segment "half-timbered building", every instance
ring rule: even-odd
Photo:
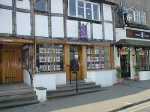
[[[114,84],[115,76],[113,54],[114,54],[112,44],[114,40],[114,28],[113,3],[102,0],[0,0],[0,57],[1,61],[0,66],[0,84],[25,83],[34,87],[44,87],[50,90],[56,90],[57,85],[62,85],[66,84],[69,80],[75,80],[75,76],[72,72],[70,63],[74,55],[78,55],[79,67],[78,76],[77,80],[82,80],[88,82],[92,81],[98,85],[107,86]]]

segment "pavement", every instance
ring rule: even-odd
[[[123,108],[137,104],[141,102],[150,100],[150,81],[124,81],[124,83],[123,84],[115,85],[111,87],[104,88],[103,91],[92,93],[80,95],[68,97],[59,98],[55,99],[51,99],[47,101],[46,102],[28,106],[12,108],[3,110],[0,110],[0,112],[110,112],[115,112],[119,109],[123,109]]]
[[[150,112],[150,102],[145,102],[147,103],[143,103],[129,108],[119,111],[120,112]]]

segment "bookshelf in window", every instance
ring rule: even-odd
[[[87,69],[90,70],[96,70],[105,69],[105,51],[104,50],[106,49],[102,48],[87,48]]]
[[[63,45],[49,45],[43,46],[45,45],[39,45],[37,48],[37,64],[38,72],[57,72],[62,71],[64,70],[63,57],[64,57],[63,52]]]

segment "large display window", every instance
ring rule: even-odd
[[[137,65],[141,71],[149,71],[150,69],[150,49],[144,48],[146,49],[142,48],[138,48],[140,49],[136,49],[136,61]]]
[[[109,69],[111,68],[110,64],[111,66],[110,61],[110,54],[109,47],[99,47],[101,48],[97,47],[99,48],[90,47],[88,48],[87,49],[87,69],[90,70],[97,70],[101,69],[99,70],[104,69]]]
[[[38,45],[37,48],[37,68],[38,70],[36,71],[41,72],[54,72],[63,71],[64,69],[64,64],[63,60],[64,58],[63,45]]]

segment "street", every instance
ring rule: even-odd
[[[26,106],[13,108],[8,109],[0,110],[0,112],[42,112],[86,112],[107,112],[132,104],[145,100],[149,99],[150,91],[150,81],[124,81],[124,83],[123,84],[119,84],[111,87],[104,88],[104,90],[99,92],[86,94],[68,97],[61,98],[55,99],[50,99],[47,101],[46,102],[33,105]],[[143,109],[147,112],[149,112],[145,110],[149,110],[149,109],[148,105],[150,105],[150,103],[146,105],[145,104],[144,108],[137,108],[138,107],[144,107],[142,106],[137,106],[135,112],[139,112],[143,111],[140,109]],[[127,111],[121,111],[124,112],[129,112]],[[131,112],[134,112],[132,109]]]

